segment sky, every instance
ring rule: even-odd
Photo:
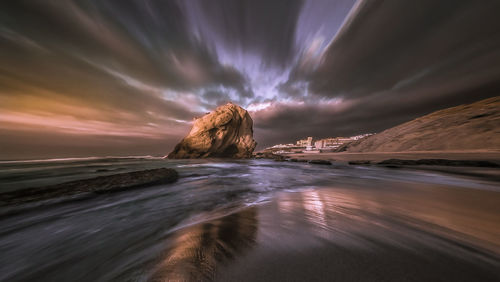
[[[59,157],[146,155],[166,155],[189,131],[194,119],[230,101],[247,109],[254,120],[254,135],[259,149],[278,143],[289,143],[305,137],[347,136],[378,132],[436,110],[500,95],[500,0],[471,1],[451,0],[209,0],[18,0],[0,2],[0,159],[25,159]]]

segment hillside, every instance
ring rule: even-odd
[[[348,152],[392,152],[415,151],[434,151],[439,150],[443,151],[460,150],[500,150],[500,96],[498,96],[470,104],[440,110],[392,128],[350,144],[344,149]]]

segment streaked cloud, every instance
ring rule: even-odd
[[[4,138],[0,139],[1,158],[72,155],[70,143],[74,144],[74,154],[104,154],[107,148],[115,154],[164,154],[188,132],[192,119],[228,101],[233,101],[249,109],[254,119],[256,139],[261,147],[309,136],[321,137],[376,132],[438,109],[497,95],[500,84],[500,3],[494,0],[475,1],[323,0],[242,0],[188,1],[132,0],[89,1],[21,0],[0,2],[0,133]]]

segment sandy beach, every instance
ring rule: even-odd
[[[400,152],[381,152],[359,153],[344,152],[334,153],[305,153],[283,154],[286,158],[301,160],[325,160],[334,163],[358,165],[375,165],[380,162],[393,159],[406,160],[438,159],[447,160],[458,160],[467,162],[472,161],[487,162],[495,164],[500,164],[500,151],[492,150],[476,150],[472,151],[422,151]],[[476,165],[451,166],[445,165],[396,165],[395,167],[404,167],[408,169],[414,169],[454,174],[458,175],[474,177],[500,182],[500,169],[497,167],[483,167]]]
[[[172,244],[168,247],[156,268],[155,278],[173,277],[181,281],[197,281],[206,279],[220,281],[368,281],[376,280],[391,281],[489,281],[498,279],[498,240],[499,222],[498,193],[437,185],[416,186],[406,182],[404,188],[396,182],[360,188],[344,187],[329,187],[292,193],[286,192],[280,193],[270,202],[244,209],[236,213],[205,223],[192,226],[174,233]]]
[[[311,163],[267,160],[176,160],[138,159],[102,159],[25,163],[4,163],[2,168],[19,173],[3,179],[3,186],[21,187],[35,181],[50,183],[71,180],[75,183],[101,184],[107,173],[137,171],[162,167],[173,168],[180,174],[176,183],[156,184],[118,193],[99,193],[89,199],[59,194],[57,198],[20,205],[0,207],[2,230],[0,237],[0,281],[7,281],[231,281],[499,281],[500,196],[498,182],[490,179],[411,169],[396,169],[378,165],[361,166],[335,162],[331,165],[318,165]],[[467,167],[448,167],[460,170],[500,170],[496,168]],[[89,180],[76,180],[84,174]]]
[[[500,161],[500,150],[473,150],[469,151],[418,151],[396,152],[375,152],[353,153],[349,152],[329,153],[301,153],[285,154],[283,155],[291,158],[311,160],[327,160],[341,162],[358,161],[363,160],[375,162],[378,162],[389,159],[405,159],[409,160],[428,159],[468,160],[479,160]]]

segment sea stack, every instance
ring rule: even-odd
[[[228,103],[219,107],[214,111],[196,119],[190,132],[174,149],[167,157],[171,159],[202,158],[250,158],[257,144],[253,138],[253,122],[247,111],[239,106],[232,103]]]

